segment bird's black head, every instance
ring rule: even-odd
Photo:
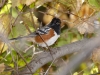
[[[58,18],[53,18],[49,25],[49,27],[50,27],[55,30],[56,33],[59,34],[60,34],[61,30],[61,20]]]

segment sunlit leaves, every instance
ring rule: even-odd
[[[68,1],[64,0],[58,0],[58,2],[59,2],[67,7],[67,9],[71,9],[75,10],[76,8],[74,7],[78,4],[75,3],[78,1],[74,0],[66,0]]]
[[[26,4],[27,6],[31,4],[37,0],[12,0],[12,5],[13,7],[18,6],[22,4]]]
[[[1,54],[8,49],[8,47],[5,43],[0,40],[0,54]]]
[[[92,73],[90,74],[94,74],[98,73],[98,67],[95,65],[94,65],[90,72]]]
[[[100,0],[88,0],[89,4],[92,6],[100,9]]]
[[[38,1],[34,0],[12,0],[12,5],[13,7],[18,6],[21,4],[26,4],[28,6],[32,4],[33,3],[35,3],[35,7],[37,8],[43,5],[45,3],[53,1],[51,0],[36,0]]]
[[[90,4],[84,3],[83,3],[79,11],[79,13],[78,13],[81,18],[87,18],[91,16],[92,14],[93,16],[94,10],[95,9],[91,9],[93,8],[88,5]]]
[[[2,14],[2,16],[0,18],[0,33],[4,34],[2,35],[4,36],[8,36],[11,30],[12,26],[10,25],[11,23],[11,18],[12,18],[10,14]],[[8,46],[7,48],[6,42],[5,44],[0,38],[0,53],[5,52],[3,51],[7,50]]]
[[[0,10],[0,14],[5,13],[9,13],[10,11],[11,6],[11,2],[12,1],[8,0],[8,4],[7,2],[5,6],[4,4],[4,8],[3,6],[2,10]]]
[[[1,22],[0,31],[7,35],[8,35],[8,34],[11,30],[12,26],[9,24],[11,24],[11,20],[12,18],[11,14],[2,14],[2,16],[0,18]]]
[[[7,71],[8,72],[4,72],[0,73],[0,75],[7,75],[5,74],[10,75],[11,75],[11,72]]]
[[[3,14],[1,15],[0,16],[0,32],[5,33],[3,34],[9,35],[6,39],[10,38],[23,36],[27,35],[31,32],[35,31],[39,26],[40,24],[38,21],[38,19],[42,18],[43,19],[39,22],[43,21],[44,24],[48,24],[52,19],[53,17],[57,17],[60,18],[62,22],[61,27],[61,35],[60,37],[52,47],[60,47],[67,44],[77,41],[81,39],[82,39],[83,35],[80,34],[89,33],[93,33],[94,31],[94,27],[99,28],[100,22],[100,21],[97,17],[95,21],[94,22],[94,17],[93,20],[87,20],[94,15],[96,9],[92,8],[92,6],[98,8],[100,8],[100,4],[99,6],[100,0],[89,0],[85,2],[80,0],[9,0],[9,1],[1,10],[0,14]],[[21,67],[26,65],[25,61],[21,58],[25,58],[26,62],[30,62],[32,57],[32,55],[35,52],[32,52],[33,48],[32,46],[31,48],[29,47],[33,45],[33,42],[26,42],[27,40],[24,41],[18,40],[15,42],[11,43],[11,49],[4,43],[0,39],[0,51],[1,55],[0,57],[1,61],[0,62],[5,64],[11,67],[15,72],[16,64],[17,64],[18,69]],[[83,72],[83,75],[90,74],[90,73],[88,70],[84,70],[84,68],[82,68]],[[21,52],[21,56],[16,52],[17,51]],[[44,12],[41,14],[37,14],[40,11]],[[36,46],[35,45],[34,49],[40,48]],[[31,50],[24,53],[22,53],[26,50]],[[73,74],[76,75],[78,75],[78,72],[77,72]],[[74,26],[78,28],[74,30]],[[86,68],[88,66],[84,65],[82,65]],[[98,72],[97,68],[94,71]],[[35,17],[38,15],[40,17]],[[15,46],[16,46],[16,48],[12,48]],[[9,51],[6,49],[10,49],[10,51]],[[98,51],[98,56],[100,55]],[[6,50],[8,51],[8,53],[5,51]],[[93,54],[96,55],[97,55],[97,53]],[[22,7],[26,6],[25,7],[25,8]],[[99,57],[97,58],[98,60],[99,58]],[[78,6],[79,3],[79,8]],[[45,13],[44,11],[45,9]],[[12,27],[13,25],[13,29]],[[9,34],[10,32],[10,36]],[[94,58],[96,59],[96,57]],[[94,72],[90,72],[92,73]],[[39,10],[40,9],[42,10]],[[36,13],[36,16],[35,14]],[[67,27],[64,27],[65,26]]]

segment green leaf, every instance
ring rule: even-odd
[[[92,6],[97,7],[95,8],[100,8],[100,0],[88,0],[89,4]]]

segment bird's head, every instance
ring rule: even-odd
[[[56,33],[59,34],[60,34],[61,24],[61,20],[58,18],[53,18],[51,22],[49,23],[49,27],[50,27],[55,30]]]

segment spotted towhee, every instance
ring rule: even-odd
[[[61,25],[60,24],[61,24],[61,20],[59,18],[53,18],[52,21],[47,25],[35,31],[36,32],[30,33],[29,35],[23,37],[14,38],[10,40],[17,40],[17,39],[29,38],[29,40],[30,40],[36,43],[36,44],[38,44],[39,46],[41,46],[41,47],[46,47],[47,45],[50,46],[55,43],[55,42],[60,37],[60,32],[61,32]],[[48,44],[46,45],[46,44]]]

